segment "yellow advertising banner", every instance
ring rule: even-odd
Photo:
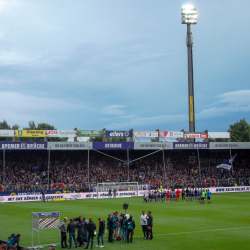
[[[18,137],[46,137],[46,131],[44,130],[15,130],[15,136]]]
[[[194,122],[194,109],[193,96],[190,96],[190,122]]]

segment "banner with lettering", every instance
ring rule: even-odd
[[[77,132],[78,131],[72,130],[47,130],[47,137],[75,137]]]
[[[46,150],[47,148],[47,142],[0,142],[0,149],[4,149],[19,150]]]
[[[77,133],[78,136],[81,137],[104,137],[104,131],[102,130],[78,130]]]
[[[143,137],[158,137],[158,131],[135,131],[133,132],[135,137],[140,137],[138,138]]]
[[[44,130],[15,130],[15,136],[18,137],[46,137],[46,131]]]
[[[107,130],[106,133],[107,136],[110,137],[133,137],[132,132],[133,131],[111,131]]]
[[[130,150],[134,149],[134,143],[132,142],[93,142],[93,149],[102,150],[127,150],[129,148]]]

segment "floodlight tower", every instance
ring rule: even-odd
[[[193,72],[193,55],[192,51],[193,43],[193,39],[191,29],[191,24],[197,24],[197,10],[191,5],[184,5],[181,10],[181,23],[183,24],[187,24],[187,33],[186,42],[187,46],[188,64],[188,96],[189,116],[189,132],[195,132],[195,120],[194,101],[194,93]]]

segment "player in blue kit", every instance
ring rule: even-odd
[[[209,189],[208,189],[206,193],[207,195],[208,205],[209,203],[209,201],[211,205],[211,193]]]

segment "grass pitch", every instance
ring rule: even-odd
[[[62,201],[54,202],[34,202],[4,203],[0,204],[0,239],[7,239],[11,233],[22,233],[21,245],[28,247],[31,246],[31,212],[47,212],[60,211],[61,215],[61,220],[66,216],[69,218],[82,215],[86,218],[92,217],[94,222],[98,224],[97,218],[101,217],[107,222],[107,215],[115,211],[124,212],[122,208],[123,203],[129,203],[129,207],[127,211],[134,218],[136,225],[133,244],[128,244],[116,241],[113,245],[107,242],[107,233],[104,237],[105,241],[105,248],[112,249],[141,249],[145,250],[150,249],[169,249],[173,250],[182,249],[212,249],[216,250],[221,249],[250,249],[250,193],[229,193],[225,194],[212,194],[212,204],[201,204],[195,201],[189,202],[143,203],[141,198],[121,198],[113,199]],[[153,225],[154,240],[150,241],[144,241],[140,222],[141,210],[152,211],[154,227]],[[58,229],[40,230],[41,244],[52,243],[58,242]],[[36,244],[36,232],[34,232],[35,238],[34,244]],[[95,237],[94,246],[98,244]],[[61,249],[60,245],[55,249]]]

